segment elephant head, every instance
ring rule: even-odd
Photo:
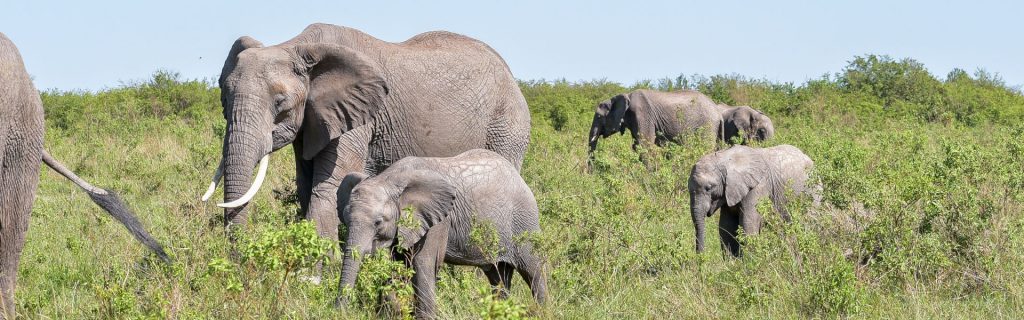
[[[625,119],[628,112],[630,112],[629,100],[627,96],[620,94],[611,99],[600,102],[595,109],[595,113],[589,135],[590,154],[592,155],[597,146],[597,140],[600,138],[605,138],[616,133],[624,133],[627,128],[627,124]]]
[[[339,288],[353,288],[361,265],[360,258],[373,253],[378,249],[398,247],[409,249],[421,242],[430,229],[443,224],[454,206],[455,189],[446,179],[436,172],[423,170],[407,170],[392,174],[383,175],[368,179],[364,173],[351,173],[344,178],[338,191],[339,203],[348,203],[344,208],[338,208],[341,221],[347,226],[348,234],[343,248],[344,254],[343,265]],[[339,295],[338,303],[343,305],[344,297]]]
[[[772,138],[774,135],[774,127],[772,121],[768,116],[761,112],[748,106],[729,107],[723,112],[724,134],[723,140],[729,142],[732,137],[739,136],[742,140],[744,144],[751,140],[762,141]],[[741,132],[745,133],[740,136]]]
[[[227,123],[220,165],[203,200],[209,199],[222,175],[225,182],[225,203],[220,204],[231,223],[257,190],[264,179],[269,153],[296,141],[296,152],[305,159],[311,159],[333,140],[349,130],[369,122],[384,102],[388,89],[380,68],[366,56],[345,46],[325,43],[306,43],[264,47],[258,41],[243,36],[234,43],[225,62],[219,81],[224,116]],[[253,168],[258,161],[261,167],[252,184]]]
[[[704,249],[705,225],[705,218],[711,216],[717,210],[723,207],[733,207],[737,205],[753,190],[761,185],[766,176],[766,167],[764,162],[752,149],[738,146],[705,157],[698,161],[691,170],[688,186],[690,196],[691,216],[695,227],[696,241],[696,250],[701,253]]]

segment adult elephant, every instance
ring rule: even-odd
[[[39,180],[40,162],[44,163],[73,182],[87,192],[91,199],[124,225],[139,240],[165,261],[170,261],[161,245],[150,236],[120,198],[112,192],[93,186],[80,178],[47,153],[44,147],[44,112],[40,97],[24,67],[22,59],[16,47],[4,34],[0,32],[0,115],[0,171],[0,295],[2,299],[0,306],[0,319],[15,318],[14,292],[17,278],[17,269]]]
[[[721,214],[718,228],[723,248],[734,256],[740,256],[740,244],[735,237],[741,225],[745,234],[754,235],[759,233],[763,220],[756,207],[759,201],[765,197],[770,199],[774,208],[787,223],[791,219],[785,207],[787,190],[792,190],[795,195],[810,194],[819,202],[819,193],[816,187],[808,185],[808,175],[813,166],[813,161],[795,146],[783,145],[767,148],[753,148],[740,145],[704,156],[693,166],[688,183],[692,219],[695,227],[696,241],[696,250],[701,253],[704,249],[705,219],[720,210]]]
[[[618,95],[597,105],[589,136],[589,155],[591,159],[597,147],[599,138],[605,138],[617,133],[623,133],[628,129],[632,135],[634,151],[639,146],[649,147],[653,145],[664,146],[667,142],[676,140],[686,133],[696,132],[708,139],[717,139],[731,144],[734,137],[744,138],[743,143],[747,140],[765,140],[774,136],[774,128],[770,119],[763,113],[748,106],[733,107],[717,104],[708,97],[696,91],[687,90],[674,92],[666,92],[642,89]]]
[[[289,144],[294,146],[299,204],[306,218],[314,221],[321,236],[337,241],[336,191],[342,178],[352,172],[377,173],[406,156],[453,156],[470,149],[485,148],[501,155],[519,169],[529,141],[530,117],[526,102],[507,65],[493,49],[478,40],[448,32],[427,32],[400,43],[385,42],[355,29],[325,24],[312,24],[296,37],[278,45],[266,47],[249,37],[239,38],[230,49],[219,80],[227,127],[220,166],[204,198],[208,199],[222,175],[224,180],[225,222],[227,226],[245,224],[246,206],[262,183],[270,153]],[[258,161],[259,169],[253,182],[253,169]]]

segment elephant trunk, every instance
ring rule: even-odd
[[[703,252],[705,244],[705,221],[706,215],[702,212],[696,209],[692,209],[692,219],[694,224],[696,237],[696,245],[695,247],[697,252]]]
[[[252,134],[247,130],[234,130],[226,135],[222,158],[207,190],[200,199],[204,202],[208,200],[215,191],[218,184],[225,173],[226,159],[230,149],[241,150],[248,148],[253,144],[243,141],[261,141],[258,135]],[[271,143],[270,150],[266,154],[274,152],[281,148],[290,144],[295,141],[299,128],[294,121],[282,121],[276,125],[270,135]],[[234,200],[226,200],[224,204],[219,205],[223,207],[235,208],[249,201],[245,195],[252,196],[258,189],[262,173],[257,175],[257,184],[240,197],[234,196]],[[252,152],[233,152],[235,159],[243,159],[234,163],[245,163],[247,159],[253,159]],[[264,172],[268,160],[265,155],[260,161],[261,172]],[[251,175],[251,172],[246,173],[242,170],[242,174]],[[236,126],[229,123],[229,127],[233,128]],[[250,137],[258,137],[253,139]],[[234,169],[239,173],[238,169]],[[228,191],[225,190],[227,196]]]
[[[356,280],[362,264],[362,258],[372,253],[372,246],[373,232],[353,232],[355,229],[349,229],[350,231],[345,244],[342,271],[339,283],[339,293],[336,302],[336,307],[342,307],[348,304],[346,291],[354,288]]]
[[[601,125],[599,116],[595,114],[590,131],[589,138],[589,147],[587,165],[587,171],[591,173],[592,169],[594,158],[594,153],[597,147],[598,141],[601,135]]]
[[[695,247],[697,252],[703,252],[705,247],[705,220],[708,215],[708,209],[699,202],[695,202],[694,196],[691,194],[691,215],[695,230],[695,234],[696,242]]]
[[[271,130],[262,130],[263,126],[257,114],[238,108],[237,103],[228,122],[228,127],[223,148],[222,169],[224,181],[224,197],[225,203],[218,205],[225,208],[225,226],[240,225],[246,224],[246,204],[256,192],[264,177],[270,152],[272,147],[272,135],[267,133]],[[254,167],[259,161],[260,169],[255,185],[252,180]],[[235,102],[245,102],[239,96]]]

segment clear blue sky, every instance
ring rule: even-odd
[[[955,66],[970,71],[980,67],[999,74],[1012,86],[1024,85],[1023,2],[945,1],[743,1],[690,2],[678,1],[365,1],[360,4],[343,1],[279,1],[287,6],[268,1],[74,1],[7,1],[0,3],[0,30],[17,44],[39,89],[101,89],[148,78],[158,68],[179,72],[186,78],[211,78],[218,74],[231,43],[241,35],[249,35],[268,45],[287,40],[315,21],[355,27],[387,41],[400,41],[421,32],[441,29],[469,35],[489,43],[506,59],[516,77],[526,79],[610,80],[630,84],[636,81],[696,73],[707,74],[736,73],[757,78],[798,83],[840,70],[853,56],[871,53],[918,59],[941,79]]]

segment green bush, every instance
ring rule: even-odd
[[[363,263],[353,292],[343,293],[356,297],[355,301],[358,305],[388,313],[394,313],[405,316],[411,315],[414,303],[414,293],[411,282],[414,271],[403,262],[394,260],[389,250],[382,249],[368,257],[356,257],[362,259]],[[393,305],[385,303],[383,299],[393,299]]]

